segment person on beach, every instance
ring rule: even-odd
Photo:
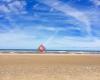
[[[38,49],[38,50],[40,53],[44,53],[46,49],[45,48],[43,44],[41,44]]]

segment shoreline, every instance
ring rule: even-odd
[[[38,53],[40,52],[34,53],[26,53],[22,52],[24,53],[16,52],[10,52],[4,53],[0,52],[0,55],[98,55],[99,57],[100,54],[98,53],[73,53],[75,52],[69,53],[56,53],[58,52],[54,53],[56,52],[48,53]]]
[[[30,64],[34,63],[43,64],[57,64],[55,63],[62,64],[100,64],[100,54],[57,54],[51,53],[53,54],[0,54],[0,63],[3,64],[21,64],[19,63],[24,64]]]

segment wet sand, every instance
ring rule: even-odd
[[[25,54],[0,54],[0,80],[100,80],[100,55],[84,54],[80,55],[82,54],[57,54]]]

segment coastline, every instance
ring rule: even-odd
[[[26,53],[28,54],[16,54],[18,53],[14,54],[13,53],[11,54],[6,53],[8,54],[6,54],[0,53],[0,63],[2,64],[3,63],[8,64],[12,63],[17,64],[15,62],[23,63],[30,64],[28,63],[32,64],[33,62],[38,63],[44,63],[48,64],[46,63],[53,64],[51,63],[56,64],[56,63],[63,64],[100,64],[100,54],[57,54],[53,53],[49,54],[48,53],[40,54],[41,53],[35,54],[37,53],[31,54]]]

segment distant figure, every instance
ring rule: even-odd
[[[38,50],[40,53],[44,53],[46,49],[45,48],[43,44],[41,44],[38,49]]]

